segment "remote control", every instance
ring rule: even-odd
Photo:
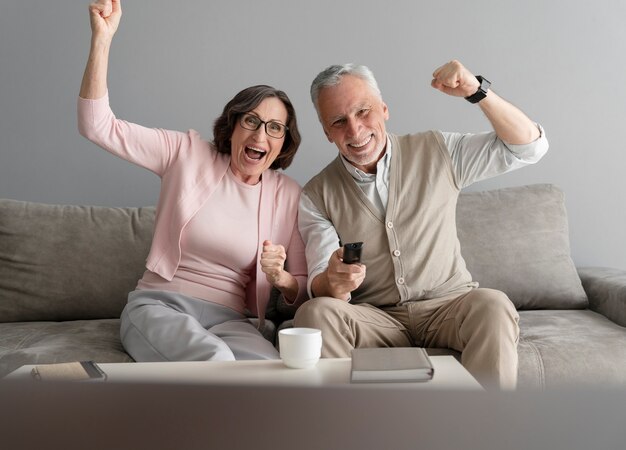
[[[348,243],[344,245],[343,262],[349,264],[359,263],[361,259],[361,255],[363,244],[363,242],[357,242],[353,243]]]

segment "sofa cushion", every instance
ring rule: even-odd
[[[519,364],[519,374],[518,387],[523,388],[534,388],[543,389],[587,386],[592,387],[623,387],[626,381],[626,328],[619,326],[600,314],[589,310],[538,310],[534,311],[520,311],[520,338],[518,346]]]
[[[460,195],[457,210],[457,225],[462,254],[473,277],[483,287],[498,289],[506,293],[518,309],[568,309],[587,308],[588,301],[570,254],[568,227],[563,192],[553,185],[541,184],[479,192],[465,192]]]
[[[151,241],[154,218],[154,208],[124,208],[52,205],[0,199],[0,322],[69,320],[119,317],[126,302],[127,293],[133,289],[145,269],[144,265]]]
[[[120,319],[104,319],[102,320],[85,320],[61,322],[24,322],[0,323],[0,378],[23,365],[30,364],[41,364],[87,360],[92,360],[103,363],[110,362],[129,362],[133,361],[129,355],[125,353],[120,341]]]

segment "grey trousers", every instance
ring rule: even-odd
[[[128,294],[128,301],[121,315],[121,328],[120,333],[122,344],[127,352],[137,361],[185,361],[279,359],[279,354],[275,347],[269,342],[243,314],[224,306],[173,292],[146,290],[136,290]]]

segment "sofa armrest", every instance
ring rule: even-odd
[[[626,270],[622,270],[613,268],[597,267],[585,267],[578,268],[578,272],[589,300],[589,308],[605,316],[614,322],[621,326],[626,326]]]

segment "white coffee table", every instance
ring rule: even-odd
[[[285,367],[281,360],[259,361],[232,361],[125,363],[103,363],[98,365],[106,372],[109,382],[145,382],[199,384],[302,386],[326,386],[349,385],[359,389],[367,386],[415,388],[420,389],[447,389],[482,390],[483,388],[453,356],[430,356],[435,370],[433,379],[426,382],[400,383],[350,384],[351,358],[321,359],[313,369],[292,369]],[[29,378],[33,365],[26,365],[8,375],[6,379]]]

